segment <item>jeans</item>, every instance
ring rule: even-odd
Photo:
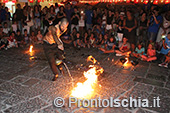
[[[56,65],[56,59],[63,60],[63,56],[61,56],[65,53],[61,50],[59,50],[57,44],[48,44],[48,43],[44,41],[43,46],[44,52],[48,61],[54,75],[58,74],[59,73]]]
[[[155,42],[156,40],[157,33],[152,32],[148,32],[148,37],[149,41]]]

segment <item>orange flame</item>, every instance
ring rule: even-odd
[[[97,81],[97,77],[104,71],[103,68],[96,69],[99,68],[93,65],[88,66],[91,68],[87,71],[85,73],[84,71],[84,76],[87,80],[83,83],[77,83],[77,87],[76,87],[72,90],[71,95],[78,98],[84,98],[86,99],[91,98],[94,92],[94,87]]]
[[[127,64],[129,61],[129,59],[128,58],[124,58],[126,59],[126,62],[122,65],[127,66]]]
[[[33,47],[33,45],[30,45],[29,51],[31,54]]]
[[[87,58],[87,62],[91,61],[94,65],[97,61],[93,56],[90,56]]]

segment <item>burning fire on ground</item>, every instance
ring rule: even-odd
[[[33,45],[30,45],[29,52],[31,53],[33,49]]]
[[[94,64],[89,66],[90,69],[88,71],[84,72],[84,76],[86,79],[86,81],[82,83],[78,82],[80,83],[77,83],[77,86],[72,90],[71,95],[78,98],[87,98],[85,99],[91,98],[94,92],[94,88],[97,82],[97,79],[99,75],[103,73],[104,70],[98,65],[96,65],[97,61],[94,57],[90,56],[87,58],[87,62],[88,61],[94,62],[92,63]]]

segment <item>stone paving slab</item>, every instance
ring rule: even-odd
[[[73,82],[69,76],[59,77],[56,81],[52,82],[53,74],[49,66],[45,56],[43,52],[42,45],[38,45],[34,47],[34,55],[38,58],[34,60],[29,60],[29,47],[23,48],[18,48],[10,49],[7,51],[1,51],[0,58],[1,63],[0,66],[1,67],[0,74],[0,113],[55,113],[71,113],[69,112],[78,113],[157,113],[169,113],[170,111],[169,102],[170,104],[170,70],[168,69],[158,67],[156,63],[151,63],[140,61],[138,65],[134,68],[129,61],[128,66],[122,66],[120,59],[121,57],[117,57],[113,54],[101,54],[98,50],[93,48],[89,50],[90,49],[85,48],[85,49],[66,48],[66,60],[69,61],[68,66],[73,78]],[[115,99],[127,99],[130,97],[138,98],[139,97],[144,98],[148,98],[150,103],[154,102],[153,101],[153,97],[160,97],[161,108],[155,108],[151,107],[147,108],[125,108],[121,107],[117,108],[113,108],[107,107],[108,108],[90,107],[86,108],[82,107],[77,107],[74,105],[70,109],[66,103],[64,107],[60,108],[56,108],[53,104],[54,99],[59,96],[62,97],[68,101],[68,99],[71,95],[71,90],[75,87],[78,82],[83,82],[86,80],[83,76],[83,72],[87,70],[87,68],[90,63],[86,63],[86,58],[90,55],[94,56],[103,68],[104,72],[98,79],[93,96],[90,98],[96,99],[100,97],[102,99],[108,99],[112,97]],[[128,60],[135,60],[133,57]]]

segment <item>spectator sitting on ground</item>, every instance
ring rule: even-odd
[[[89,43],[91,47],[95,47],[95,40],[96,40],[94,36],[94,32],[93,34],[92,32],[89,38]]]
[[[38,32],[37,36],[38,42],[36,43],[40,44],[43,44],[43,37],[40,30],[38,30]]]
[[[15,32],[13,31],[8,39],[9,45],[8,43],[8,48],[17,47],[18,47],[17,42],[15,38]]]
[[[132,53],[132,57],[133,56],[137,58],[142,58],[140,57],[144,54],[145,50],[145,49],[141,43],[139,43],[135,49],[136,50]]]
[[[2,37],[1,39],[0,37],[0,50],[3,49],[7,50],[8,43],[9,43],[6,37]]]
[[[80,35],[80,34],[81,33],[77,32],[75,41],[74,42],[73,41],[74,47],[78,47],[78,48],[82,47],[86,47],[85,46],[82,42]]]
[[[70,35],[68,33],[68,29],[62,37],[62,41],[67,44],[71,44],[72,42]]]
[[[149,61],[157,60],[155,59],[157,59],[156,55],[156,51],[153,44],[151,42],[148,46],[147,53],[147,55],[142,55],[141,58],[142,56],[142,60],[150,62]]]
[[[109,40],[108,42],[107,40],[106,47],[107,49],[100,48],[100,50],[104,52],[105,53],[114,53],[115,51],[116,43],[114,37],[112,36]]]
[[[17,33],[15,37],[17,41],[18,47],[23,47],[24,41],[23,36],[22,38],[21,31],[19,30],[17,30]]]
[[[125,37],[123,39],[123,43],[122,41],[119,45],[119,50],[115,50],[116,54],[116,56],[125,56],[123,55],[128,56],[129,56],[130,52],[131,54],[130,47],[130,43],[126,42],[129,40]]]
[[[33,44],[37,44],[37,40],[38,41],[36,36],[35,35],[34,31],[32,31],[30,37],[32,45]]]
[[[7,22],[4,22],[4,26],[3,31],[5,34],[5,35],[9,36],[10,31],[10,27],[9,29],[8,26]]]
[[[161,66],[168,68],[168,64],[170,63],[170,49],[168,53],[165,57],[166,57],[166,58],[164,62],[158,65],[160,66],[163,67]]]
[[[73,42],[74,40],[75,42],[76,33],[77,35],[77,30],[74,26],[73,30],[70,35]]]
[[[23,34],[24,41],[24,45],[28,46],[30,43],[30,39],[28,35],[27,29],[24,29],[24,36]]]
[[[163,46],[161,50],[161,54],[164,56],[166,56],[170,50],[170,32],[169,32],[167,37],[164,37],[166,38],[162,40],[163,42]],[[162,63],[162,65],[163,65],[163,64]]]
[[[100,33],[98,37],[98,39],[95,44],[96,47],[101,48],[101,46],[104,42],[103,41],[103,35]]]
[[[86,31],[84,34],[83,44],[84,43],[86,47],[90,48],[89,39],[88,33]]]

